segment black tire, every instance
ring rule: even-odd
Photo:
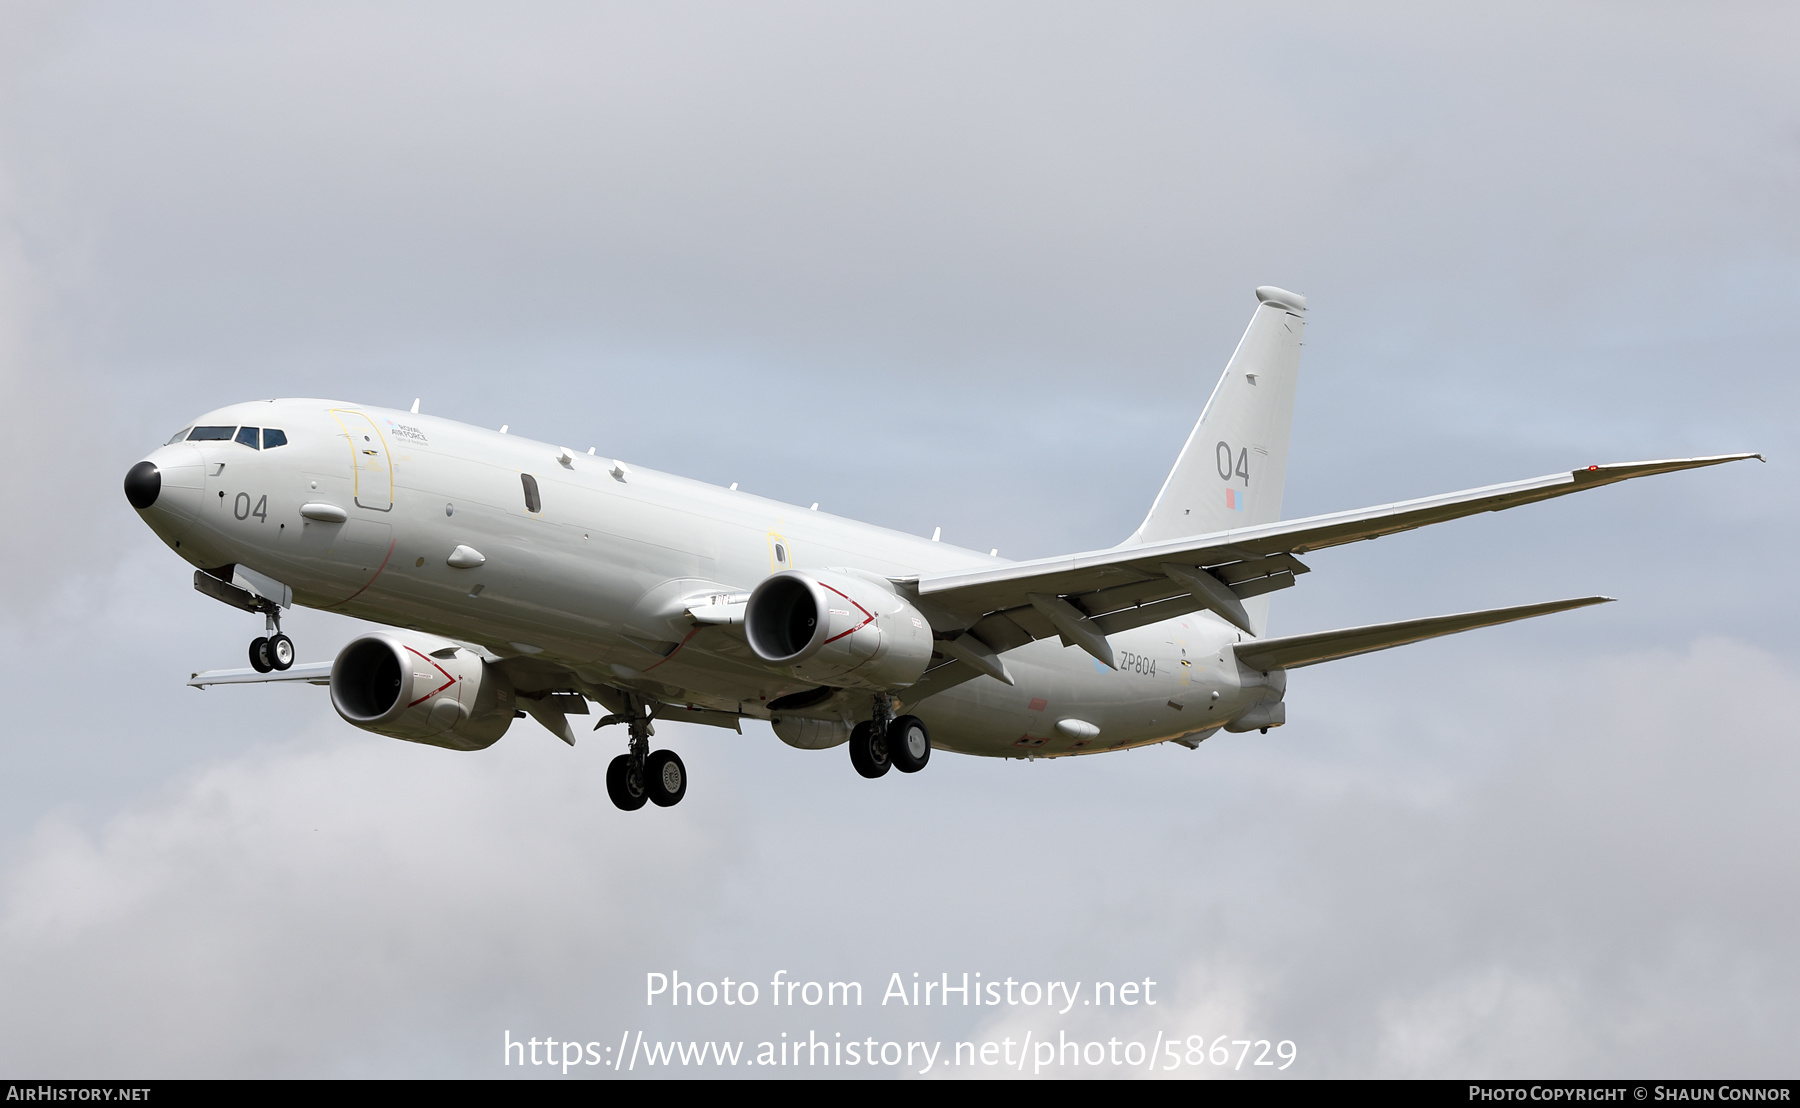
[[[645,777],[646,790],[649,800],[660,807],[669,807],[679,803],[685,795],[687,780],[684,764],[676,753],[668,750],[660,750],[651,754],[646,762]]]
[[[262,637],[258,637],[251,642],[248,653],[251,667],[260,673],[267,673],[273,670],[274,666],[270,658],[269,645],[269,639]]]
[[[622,810],[633,811],[643,807],[649,797],[641,777],[633,772],[631,755],[625,754],[614,758],[607,768],[606,781],[608,794],[615,806]]]
[[[915,716],[903,715],[891,720],[887,733],[887,748],[895,768],[906,773],[916,773],[928,763],[931,751],[929,733],[922,721]]]
[[[275,671],[284,671],[290,668],[295,660],[295,649],[291,639],[284,634],[279,633],[269,639],[267,649],[269,661]]]
[[[887,773],[892,764],[885,740],[876,733],[873,723],[866,721],[853,728],[848,744],[853,765],[859,774],[866,778],[878,778]]]

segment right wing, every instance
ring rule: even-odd
[[[1757,458],[1759,454],[1743,453],[1695,458],[1601,465],[1537,478],[1396,503],[1191,537],[898,581],[932,610],[934,627],[961,633],[963,646],[1000,653],[1052,635],[1084,649],[1109,666],[1114,662],[1104,636],[1207,608],[1246,631],[1253,630],[1239,600],[1294,585],[1296,575],[1309,571],[1294,555],[1490,511],[1497,511],[1640,477]],[[976,674],[976,668],[958,660],[956,673]]]

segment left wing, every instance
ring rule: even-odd
[[[301,682],[317,685],[329,685],[333,662],[294,664],[288,670],[263,673],[251,668],[203,671],[192,674],[187,684],[192,687],[203,688],[215,685],[260,683]]]
[[[1052,635],[1079,646],[1110,667],[1114,662],[1105,635],[1207,609],[1246,631],[1253,630],[1240,600],[1290,586],[1307,568],[1294,555],[1391,534],[1482,512],[1501,510],[1644,476],[1759,458],[1759,454],[1741,453],[1685,459],[1609,464],[1432,497],[1185,538],[898,581],[913,592],[947,632],[960,632],[955,640],[976,653],[1000,653]],[[959,659],[955,671],[973,676],[978,669]]]

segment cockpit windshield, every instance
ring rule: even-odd
[[[197,426],[190,429],[185,429],[171,439],[170,443],[182,441],[233,441],[254,449],[270,449],[288,444],[288,440],[283,430],[270,428],[218,426]]]
[[[191,427],[184,427],[167,440],[166,445],[170,445],[183,441],[188,437]]]

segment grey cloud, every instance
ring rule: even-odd
[[[1428,694],[1416,723],[1390,731],[1307,718],[1300,736],[1223,738],[1194,753],[1164,751],[946,776],[922,797],[873,792],[761,809],[741,790],[822,794],[843,766],[754,754],[736,737],[678,736],[703,774],[706,805],[650,821],[625,817],[600,802],[601,750],[577,755],[528,728],[485,756],[462,757],[311,727],[299,741],[218,764],[96,826],[50,820],[11,867],[1,916],[7,1064],[66,1075],[279,1073],[498,1074],[501,1031],[612,1043],[622,1030],[757,1040],[806,1029],[975,1040],[1008,1035],[1282,1037],[1299,1043],[1306,1075],[1777,1075],[1794,1020],[1793,859],[1767,846],[1800,833],[1785,798],[1796,757],[1778,708],[1800,683],[1789,667],[1737,643],[1709,639],[1686,650],[1612,656],[1581,676],[1515,663],[1460,717]],[[887,976],[969,971],[1039,980],[1158,979],[1159,1007],[1070,1013],[881,1006]],[[768,981],[779,967],[803,978],[861,979],[863,1009],[791,1012],[645,1009],[644,972]],[[1748,681],[1769,696],[1719,705],[1696,733],[1684,689]],[[1528,727],[1503,711],[1514,681],[1539,691]],[[1365,746],[1381,744],[1397,762],[1389,772],[1358,766]],[[822,836],[861,809],[868,831]],[[907,824],[922,800],[934,816]]]

